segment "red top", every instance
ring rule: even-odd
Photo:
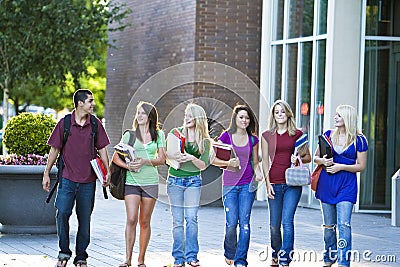
[[[96,181],[96,176],[91,167],[90,161],[93,157],[90,147],[91,145],[91,137],[92,129],[90,123],[90,119],[89,115],[83,127],[76,123],[74,115],[76,111],[72,111],[71,120],[70,134],[66,143],[62,151],[62,155],[64,164],[63,173],[63,177],[74,182],[85,183]],[[64,131],[64,118],[62,118],[55,127],[47,143],[51,146],[60,149],[62,148],[63,135]],[[95,146],[97,149],[101,149],[108,145],[110,142],[105,130],[100,120],[98,120],[97,136]]]
[[[295,136],[289,136],[288,131],[282,134],[272,133],[268,131],[263,132],[262,136],[268,143],[268,152],[272,163],[269,172],[269,178],[271,183],[278,184],[282,184],[286,183],[285,174],[286,169],[290,167],[291,161],[291,156],[294,152],[295,142],[298,138],[302,136],[303,132],[301,130],[297,130]]]

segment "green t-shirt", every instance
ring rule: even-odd
[[[157,185],[159,181],[157,167],[148,165],[143,165],[139,172],[133,172],[127,171],[126,180],[126,184],[131,185]],[[156,158],[157,154],[158,148],[166,147],[165,136],[162,130],[157,130],[157,141],[152,141],[146,144],[144,144],[137,138],[133,147],[135,148],[137,157],[150,160]],[[129,132],[126,132],[122,138],[122,143],[128,144],[129,138]]]
[[[210,157],[210,148],[211,144],[209,139],[205,139],[204,146],[204,150],[203,154],[200,155],[197,144],[194,142],[186,142],[185,145],[185,152],[192,155],[201,160],[208,166],[209,165]],[[176,177],[181,177],[183,178],[192,176],[197,175],[199,175],[201,171],[190,161],[189,162],[185,162],[180,164],[180,168],[178,170],[171,167],[169,167],[169,174]],[[171,133],[173,133],[173,130],[171,130]],[[181,128],[178,129],[181,131]]]

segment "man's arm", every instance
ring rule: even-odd
[[[59,148],[51,147],[48,157],[48,158],[45,170],[43,176],[42,184],[43,188],[44,191],[49,192],[50,190],[50,177],[49,175],[52,168],[57,159],[59,152],[60,154],[60,150]]]

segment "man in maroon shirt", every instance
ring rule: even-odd
[[[49,192],[50,188],[50,180],[49,173],[57,158],[60,152],[64,163],[64,167],[62,171],[62,178],[58,187],[55,205],[57,211],[56,215],[57,229],[60,250],[58,256],[57,266],[67,266],[67,261],[71,258],[72,252],[69,247],[69,221],[74,205],[78,220],[78,231],[76,237],[76,255],[74,259],[74,265],[81,267],[87,267],[86,260],[88,256],[86,250],[90,241],[90,220],[94,205],[96,181],[96,176],[90,165],[90,161],[95,155],[93,145],[97,151],[107,170],[106,181],[102,186],[107,186],[110,182],[110,175],[108,154],[106,147],[110,142],[106,132],[101,122],[96,117],[97,123],[97,131],[96,138],[92,139],[92,127],[90,121],[90,116],[93,112],[93,108],[95,104],[92,92],[85,89],[79,89],[74,94],[73,98],[75,109],[71,115],[70,132],[67,141],[63,147],[64,125],[65,117],[58,122],[48,140],[48,144],[51,146],[45,171],[44,172],[42,185],[44,190]]]

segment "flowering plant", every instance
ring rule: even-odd
[[[28,154],[27,156],[12,154],[8,154],[10,155],[0,155],[0,165],[46,165],[48,155],[42,156],[34,154]]]
[[[47,154],[50,148],[47,144],[47,141],[56,123],[56,122],[50,115],[27,113],[22,113],[11,118],[4,129],[3,142],[9,153],[9,155],[0,155],[0,165],[45,165],[47,161]]]

